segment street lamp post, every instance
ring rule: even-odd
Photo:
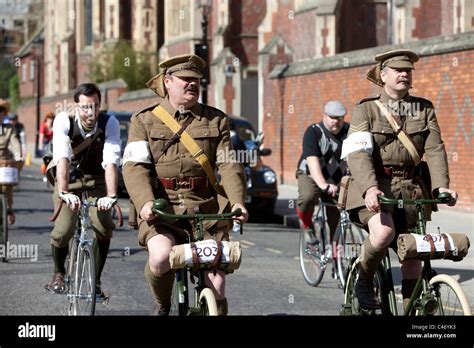
[[[203,73],[203,77],[201,80],[201,99],[203,104],[207,104],[208,95],[209,75],[209,59],[208,38],[207,34],[208,20],[208,16],[211,10],[212,0],[200,0],[198,4],[198,8],[200,8],[202,12],[201,28],[202,32],[202,39],[201,45],[198,45],[199,48],[197,53],[206,63],[206,67]]]

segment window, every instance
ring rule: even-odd
[[[191,5],[189,0],[173,0],[165,2],[168,7],[167,11],[170,15],[166,17],[168,22],[168,36],[171,38],[185,34],[190,32],[191,16],[191,10],[190,12]]]
[[[84,41],[85,46],[91,46],[92,44],[92,36],[93,32],[92,23],[92,4],[91,0],[85,0],[84,19],[84,35],[85,43]]]
[[[35,76],[35,62],[32,58],[32,60],[30,60],[30,80],[34,80]]]
[[[26,64],[22,64],[22,82],[26,82],[27,67]]]

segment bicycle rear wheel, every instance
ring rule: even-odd
[[[315,221],[314,226],[315,238],[319,241],[316,243],[310,243],[311,236],[309,236],[308,231],[303,228],[300,233],[299,247],[300,267],[304,278],[307,283],[312,286],[317,286],[321,281],[326,268],[325,247],[325,242],[322,225],[319,221]]]
[[[0,195],[1,212],[0,233],[0,242],[3,247],[4,252],[2,256],[2,262],[7,262],[8,240],[8,228],[7,209],[7,205],[6,196],[3,192]]]
[[[347,271],[352,259],[357,258],[360,253],[361,247],[365,237],[361,229],[352,223],[348,223],[343,227],[339,224],[336,231],[335,241],[336,249],[336,256],[337,272],[340,283],[343,289],[345,285],[345,278],[347,274]]]
[[[437,309],[433,315],[444,316],[454,316],[471,315],[471,309],[467,298],[459,283],[451,277],[445,274],[440,274],[432,278],[429,283],[430,287],[428,291],[429,294],[433,295],[437,302]]]
[[[205,288],[200,292],[199,299],[199,307],[201,311],[201,315],[204,316],[217,316],[218,314],[217,309],[217,305],[215,297],[211,289],[207,288]]]
[[[96,285],[95,270],[95,260],[92,248],[88,243],[79,249],[77,257],[77,267],[75,281],[75,300],[73,304],[73,315],[93,316],[95,312],[96,297],[95,290]]]

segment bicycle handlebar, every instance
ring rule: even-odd
[[[65,202],[59,197],[58,196],[56,207],[54,211],[52,216],[49,217],[49,221],[54,222],[57,218],[58,217],[63,205]],[[117,215],[117,223],[119,227],[123,227],[123,217],[121,209],[117,202],[113,204],[113,208],[114,208]],[[81,205],[88,207],[93,207],[97,206],[97,202],[95,201],[89,201],[85,200],[81,202]]]
[[[388,198],[382,195],[378,195],[378,201],[382,204],[395,205],[399,205],[400,203],[407,204],[416,205],[439,204],[447,204],[451,203],[453,199],[451,195],[448,192],[438,193],[438,199],[416,199],[412,200],[394,199]]]
[[[229,213],[219,214],[184,214],[180,215],[168,213],[162,211],[169,203],[164,199],[160,198],[153,201],[153,209],[152,207],[153,212],[162,217],[173,219],[187,219],[210,220],[229,220],[241,215],[242,212],[240,208],[237,209]]]

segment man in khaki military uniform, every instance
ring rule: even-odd
[[[185,240],[184,229],[191,230],[191,226],[185,222],[168,223],[157,218],[152,212],[153,200],[157,198],[166,198],[175,214],[193,213],[193,208],[198,207],[202,213],[218,213],[219,207],[215,193],[202,166],[196,161],[181,142],[177,140],[163,152],[165,144],[171,139],[174,133],[151,111],[159,104],[182,125],[188,123],[186,130],[208,157],[213,168],[217,168],[233,210],[239,208],[243,211],[240,221],[245,222],[248,217],[244,202],[246,192],[243,168],[240,163],[216,163],[216,158],[219,151],[227,151],[231,148],[228,121],[225,114],[219,110],[199,103],[200,81],[205,62],[196,55],[181,55],[163,61],[160,65],[162,72],[151,79],[147,84],[153,90],[163,99],[158,103],[141,110],[132,116],[128,140],[123,159],[123,173],[125,184],[139,214],[139,244],[149,252],[149,257],[145,267],[145,275],[155,301],[155,315],[167,315],[170,309],[170,301],[175,271],[171,270],[168,257],[173,245],[182,244]],[[218,271],[215,275],[211,272],[206,272],[206,282],[214,292],[220,316],[227,314],[227,302],[225,296],[225,281],[224,272]],[[215,225],[206,227],[205,239],[229,240],[228,231]]]
[[[10,109],[10,105],[8,101],[0,98],[0,160],[11,160],[22,161],[21,154],[21,146],[20,139],[13,125],[11,124],[4,124],[3,121]],[[8,224],[14,224],[15,220],[15,215],[13,211],[13,186],[9,185],[2,185],[0,188],[6,194],[7,200],[7,220]],[[11,144],[11,152],[9,146]],[[20,162],[20,167],[23,165]]]
[[[383,258],[388,248],[398,233],[406,233],[407,228],[415,224],[416,214],[413,207],[407,206],[403,209],[393,209],[393,206],[380,205],[377,196],[382,194],[390,198],[410,199],[415,189],[421,190],[424,197],[443,192],[451,193],[455,205],[457,193],[449,188],[448,162],[444,144],[442,139],[433,104],[425,99],[409,95],[408,91],[412,85],[412,72],[415,63],[420,58],[414,53],[407,50],[394,50],[375,56],[377,63],[369,72],[367,78],[383,88],[381,95],[361,100],[355,107],[348,136],[369,136],[366,148],[358,148],[348,155],[348,163],[352,176],[349,186],[347,206],[353,221],[359,221],[369,229],[369,236],[363,244],[359,277],[355,290],[361,307],[368,309],[377,309],[381,305],[374,293],[372,283],[376,268]],[[420,157],[425,156],[431,175],[431,183],[425,182],[418,176],[413,158],[397,136],[387,119],[376,104],[378,99],[412,140]],[[401,264],[402,278],[402,293],[405,303],[410,296],[421,270],[421,261],[411,260]],[[432,193],[427,188],[431,184]]]

